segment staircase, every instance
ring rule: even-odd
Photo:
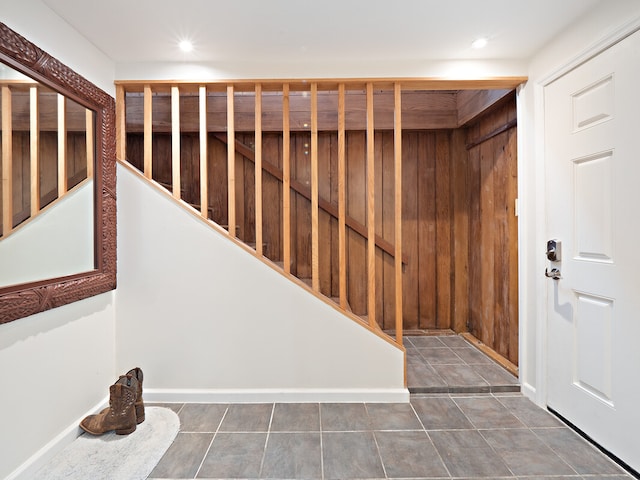
[[[203,85],[181,84],[117,84],[117,157],[190,208],[251,253],[350,318],[402,346],[402,273],[409,260],[402,254],[401,183],[402,137],[400,84],[392,84],[384,94],[392,106],[391,131],[381,132],[374,129],[373,84],[294,84],[288,81],[276,86],[253,83],[238,86],[228,83]],[[364,101],[364,122],[354,122],[347,116],[347,97]],[[386,336],[384,330],[394,331],[395,337]]]

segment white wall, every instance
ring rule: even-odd
[[[546,232],[544,170],[544,133],[543,86],[550,79],[598,52],[614,39],[640,24],[640,3],[636,0],[606,0],[542,49],[530,62],[527,83],[520,91],[518,101],[520,233],[520,376],[524,393],[541,405],[546,405],[546,289],[549,281],[544,277],[545,259],[543,254],[547,238]]]
[[[40,0],[0,0],[0,21],[29,40],[48,53],[91,81],[110,95],[115,96],[114,76],[115,70],[115,65],[109,58],[64,21]],[[118,25],[114,25],[115,33]]]
[[[115,349],[114,293],[110,292],[0,326],[0,382],[2,389],[0,396],[0,453],[0,478],[31,478],[30,472],[76,434],[78,422],[107,398],[109,385],[114,381]],[[56,16],[39,0],[1,0],[0,5],[0,20],[110,93],[114,92],[113,81],[114,66],[96,49]]]
[[[269,62],[262,63],[251,61],[240,60],[236,62],[200,63],[183,62],[167,63],[121,63],[116,66],[116,78],[120,80],[135,80],[152,78],[159,80],[185,80],[204,79],[208,80],[231,79],[277,79],[308,78],[331,78],[422,77],[452,79],[474,79],[489,78],[497,76],[510,77],[527,76],[527,62],[512,60],[458,60],[454,61],[438,60],[406,60],[394,62],[376,62],[355,60],[350,62],[325,61],[319,62],[311,60],[307,62]]]
[[[145,371],[145,398],[160,401],[354,401],[408,401],[408,394],[404,386],[404,361],[402,351],[351,320],[345,318],[333,308],[293,283],[190,213],[127,169],[118,165],[118,267],[116,359],[119,371],[139,366]]]
[[[88,180],[63,197],[46,207],[43,211],[0,242],[0,286],[12,285],[88,271],[94,269],[93,180]]]

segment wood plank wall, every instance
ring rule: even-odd
[[[516,129],[512,128],[469,149],[467,184],[469,207],[469,220],[468,331],[516,365],[518,361],[518,321],[517,218],[514,211],[517,194],[517,158]],[[467,144],[474,144],[476,140],[515,120],[516,116],[515,104],[512,100],[482,118],[467,129]]]
[[[516,156],[515,129],[511,129],[470,149],[466,145],[515,118],[515,98],[512,94],[499,106],[466,128],[415,129],[402,131],[402,249],[406,259],[403,274],[404,330],[450,329],[457,332],[468,331],[517,365],[517,225],[513,210],[516,196]],[[376,121],[375,149],[375,232],[389,243],[394,244],[394,131],[379,128]],[[346,179],[347,215],[366,226],[366,133],[364,129],[346,131]],[[207,149],[209,217],[220,225],[227,225],[227,146],[217,133],[209,132]],[[303,279],[311,279],[311,201],[291,190],[291,273]],[[282,261],[282,182],[265,170],[262,179],[263,229],[264,255],[277,262]],[[332,298],[339,297],[338,220],[321,209],[318,216],[320,292]],[[236,149],[235,177],[237,237],[248,243],[255,242],[254,163]],[[356,314],[367,315],[367,240],[347,227],[347,294],[349,307]],[[320,131],[318,135],[318,177],[320,198],[338,206],[338,131]],[[376,319],[384,330],[395,330],[394,258],[377,248],[376,255]],[[199,205],[199,136],[194,132],[181,134],[181,188],[183,200]],[[301,129],[291,131],[291,181],[310,187],[310,131]],[[171,189],[171,132],[156,131],[154,124],[153,143],[153,178]],[[263,132],[262,162],[282,171],[282,132]],[[144,163],[142,128],[127,134],[127,160],[141,170]],[[364,97],[351,96],[350,105],[355,109],[350,118],[357,124],[365,124]],[[236,129],[235,139],[252,149],[255,141],[254,133]],[[245,104],[237,101],[236,109]]]

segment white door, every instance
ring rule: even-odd
[[[557,269],[561,278],[547,280],[548,406],[566,418],[598,443],[636,470],[640,471],[640,83],[640,32],[639,31],[545,87],[545,155],[547,235],[560,242],[559,262],[547,260],[548,270]]]

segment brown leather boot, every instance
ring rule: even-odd
[[[100,435],[113,430],[119,435],[131,434],[137,427],[135,408],[136,396],[136,391],[138,387],[138,382],[136,378],[130,375],[125,375],[120,377],[116,383],[110,387],[110,394],[109,407],[98,414],[88,416],[80,422],[80,426],[85,432],[95,435]]]
[[[145,420],[145,411],[144,402],[142,397],[143,377],[143,373],[140,367],[136,367],[125,374],[129,375],[135,378],[138,382],[138,387],[136,390],[136,396],[135,409],[137,421],[137,425],[141,423]]]

